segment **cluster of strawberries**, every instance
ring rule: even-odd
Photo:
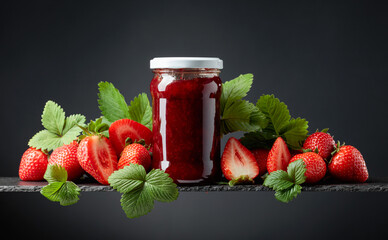
[[[359,151],[353,146],[336,144],[332,136],[325,132],[316,132],[306,138],[301,151],[290,151],[287,146],[286,142],[280,137],[277,138],[270,150],[266,149],[257,149],[250,151],[245,147],[235,138],[230,138],[227,143],[221,159],[221,165],[224,176],[229,180],[235,180],[243,178],[244,181],[248,180],[253,181],[256,177],[279,170],[287,171],[288,164],[300,159],[304,161],[306,168],[305,177],[306,175],[306,183],[317,183],[326,176],[331,176],[336,179],[348,182],[365,182],[368,178],[368,171],[363,157]]]
[[[19,176],[21,180],[30,181],[42,181],[48,164],[58,164],[65,168],[67,172],[69,181],[75,180],[81,177],[86,172],[100,183],[106,185],[108,184],[108,178],[113,172],[126,166],[131,163],[140,164],[148,171],[151,166],[151,156],[149,150],[152,139],[152,133],[148,128],[141,124],[129,119],[122,119],[116,121],[109,126],[109,138],[98,132],[93,132],[86,129],[84,131],[86,135],[70,143],[54,149],[50,155],[46,151],[31,147],[25,151],[21,159],[19,170]],[[144,140],[143,144],[135,142],[140,140]]]

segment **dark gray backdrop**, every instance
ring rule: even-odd
[[[387,76],[388,8],[386,2],[363,1],[196,1],[3,1],[0,5],[0,45],[1,113],[0,124],[2,128],[0,176],[17,176],[19,162],[30,138],[41,128],[40,117],[45,102],[50,99],[59,103],[68,114],[81,113],[91,120],[100,115],[97,103],[97,82],[110,80],[126,97],[128,101],[141,92],[149,93],[149,86],[152,76],[149,66],[149,59],[160,56],[215,56],[224,60],[223,81],[229,80],[243,73],[252,73],[256,76],[248,99],[255,102],[261,94],[273,93],[288,105],[293,117],[305,117],[309,122],[311,131],[328,127],[335,138],[357,147],[364,154],[371,177],[388,176],[388,160],[386,156],[387,112],[386,106]],[[0,203],[3,221],[1,225],[2,235],[11,232],[18,236],[39,236],[43,238],[115,238],[124,237],[136,239],[205,239],[312,238],[316,239],[381,237],[387,234],[386,222],[388,194],[382,193],[303,193],[294,201],[286,205],[276,201],[271,193],[182,193],[176,202],[169,204],[157,203],[151,213],[139,219],[130,220],[126,218],[120,206],[118,193],[82,193],[79,203],[65,208],[50,202],[39,194],[7,193],[0,194]]]

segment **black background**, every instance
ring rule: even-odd
[[[2,136],[1,145],[0,176],[17,176],[20,157],[27,148],[27,141],[41,128],[40,116],[46,101],[50,99],[60,104],[68,114],[81,113],[91,120],[101,115],[97,105],[97,84],[101,81],[111,81],[125,95],[128,102],[141,91],[148,94],[152,73],[149,68],[149,59],[161,56],[200,56],[219,57],[225,61],[221,76],[224,82],[244,73],[252,73],[256,76],[248,99],[254,102],[263,94],[272,93],[287,104],[293,117],[303,117],[309,121],[310,131],[328,127],[336,139],[355,146],[363,153],[371,178],[388,176],[388,159],[386,155],[387,118],[388,38],[388,3],[380,1],[196,1],[1,1],[0,6],[0,69],[1,91],[0,96]],[[3,236],[11,232],[15,236],[34,236],[42,238],[94,238],[98,239],[123,237],[137,239],[259,239],[312,238],[316,239],[339,238],[381,238],[388,234],[386,223],[388,194],[382,193],[302,193],[294,202],[283,204],[275,200],[272,193],[241,193],[181,193],[178,200],[171,204],[157,203],[150,214],[134,220],[127,219],[121,209],[119,193],[82,193],[76,206],[62,207],[37,193],[1,193],[0,198],[2,222],[0,226]]]

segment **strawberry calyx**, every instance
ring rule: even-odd
[[[331,154],[332,156],[340,151],[340,148],[343,146],[345,146],[345,142],[341,144],[340,141],[337,141],[337,142],[334,147],[334,150]]]
[[[150,150],[151,145],[150,144],[146,144],[145,140],[143,139],[133,141],[129,136],[125,141],[125,147],[134,143],[135,143],[139,144],[143,146],[148,150]]]
[[[78,142],[79,142],[86,137],[96,135],[101,137],[106,135],[103,133],[109,129],[109,125],[105,123],[102,122],[102,118],[100,118],[95,121],[91,120],[90,122],[86,127],[78,125],[77,126],[83,130],[83,134],[78,137]]]
[[[302,149],[302,152],[305,153],[309,152],[313,152],[318,154],[319,151],[317,147],[313,150],[311,149]]]
[[[246,175],[243,175],[235,179],[233,179],[228,182],[229,186],[233,187],[234,186],[238,184],[253,184],[254,182],[254,180],[250,178]]]

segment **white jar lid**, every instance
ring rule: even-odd
[[[222,60],[218,58],[204,57],[160,57],[150,60],[150,68],[153,69],[157,69],[168,68],[172,69],[189,68],[199,68],[218,69],[222,69],[223,67],[223,62]]]

